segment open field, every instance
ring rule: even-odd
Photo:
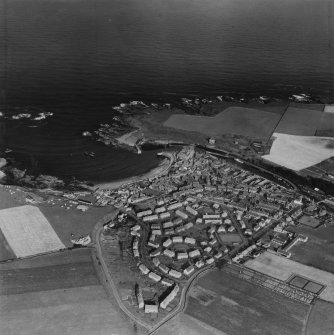
[[[316,135],[319,136],[329,136],[334,137],[334,112],[325,112],[323,113],[322,113],[320,121],[318,125]]]
[[[324,290],[320,294],[321,299],[331,302],[334,302],[334,274],[312,267],[301,264],[294,261],[269,252],[265,252],[255,259],[250,260],[245,263],[247,267],[281,280],[286,281],[294,275],[298,275],[323,285],[325,286]]]
[[[135,146],[135,145],[141,137],[141,135],[139,131],[138,130],[134,130],[134,131],[125,134],[117,138],[117,140],[120,144],[124,144],[130,146]]]
[[[303,264],[315,267],[328,272],[334,273],[334,226],[330,226],[322,226],[316,229],[309,228],[301,226],[294,227],[293,231],[303,234],[309,237],[308,243],[297,243],[290,251],[292,255],[292,259]]]
[[[303,108],[289,107],[288,108],[275,130],[275,133],[279,133],[292,135],[307,136],[314,136],[323,113],[317,110],[307,109]]]
[[[105,292],[101,286],[93,285],[91,286],[79,287],[29,293],[25,293],[6,296],[1,296],[0,311],[0,334],[51,335],[89,335],[132,334],[133,332],[129,325],[107,299]]]
[[[186,314],[182,313],[181,314],[166,324],[156,332],[156,335],[229,335],[201,321]]]
[[[73,245],[70,241],[72,232],[75,237],[79,237],[83,235],[89,234],[98,220],[111,211],[111,209],[107,207],[90,207],[87,212],[82,212],[75,209],[67,210],[63,208],[56,206],[50,206],[42,204],[38,206],[38,207],[48,220],[52,227],[66,247],[72,247]]]
[[[91,261],[78,263],[73,263],[22,269],[0,270],[1,285],[0,294],[10,295],[11,294],[20,294],[30,292],[35,292],[59,289],[65,289],[73,287],[78,287],[92,285],[96,285],[99,283],[95,273],[95,270]]]
[[[274,133],[275,139],[271,148],[269,155],[262,156],[263,159],[296,171],[304,169],[319,163],[333,156],[334,152],[334,139],[326,137],[301,136],[297,136],[278,133]]]
[[[334,113],[334,105],[325,105],[324,112],[329,113]]]
[[[198,285],[207,290],[216,292],[216,298],[208,305],[203,305],[195,298],[189,296],[189,302],[185,313],[207,324],[216,328],[229,335],[260,334],[284,335],[289,334],[293,335],[302,334],[305,321],[309,306],[299,303],[281,295],[278,295],[273,292],[259,287],[225,272],[217,270],[205,276],[198,281]]]
[[[0,231],[0,261],[11,259],[15,259],[17,257],[8,243],[6,239],[1,230]]]
[[[17,257],[24,257],[62,249],[65,247],[45,217],[37,207],[28,205],[0,210],[0,228],[10,246]]]
[[[313,104],[306,103],[306,104],[295,102],[290,102],[289,105],[289,107],[291,107],[299,109],[315,110],[316,111],[323,112],[325,107],[325,105],[323,104],[311,103]]]
[[[76,248],[71,250],[64,250],[56,253],[52,253],[43,255],[38,255],[34,257],[17,260],[10,262],[0,263],[0,270],[12,270],[43,267],[48,266],[67,264],[74,263],[83,263],[91,261],[91,248]]]
[[[329,303],[321,300],[318,300],[313,307],[308,320],[306,331],[305,335],[330,335],[334,333],[334,317],[333,319],[334,311],[334,304]]]
[[[3,185],[0,185],[0,210],[3,209],[20,206],[26,204],[25,199],[25,195],[20,191],[14,193],[16,194],[11,194],[6,190],[5,189]]]
[[[18,260],[0,264],[0,282],[1,280],[0,294],[5,295],[52,290],[63,288],[78,287],[98,284],[98,279],[95,272],[91,258],[91,249],[75,249],[71,251],[67,251],[45,255],[38,256],[33,258]]]
[[[280,117],[280,114],[267,112],[261,110],[242,107],[230,107],[212,117],[181,114],[173,114],[168,120],[164,122],[164,126],[189,131],[195,131],[210,136],[218,137],[224,134],[235,134],[258,138],[269,138],[271,135]]]

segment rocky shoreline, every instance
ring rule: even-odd
[[[286,100],[264,96],[250,98],[240,95],[236,96],[226,95],[219,95],[215,97],[209,97],[181,98],[178,102],[170,103],[146,103],[142,101],[135,100],[112,107],[116,114],[112,119],[111,123],[100,124],[99,128],[93,131],[85,130],[82,131],[82,136],[89,137],[93,140],[118,149],[123,149],[140,154],[142,151],[141,147],[146,145],[161,146],[168,145],[170,141],[163,141],[158,139],[146,138],[141,130],[141,126],[136,117],[142,115],[146,115],[164,110],[182,110],[189,114],[202,115],[212,115],[212,106],[216,104],[233,103],[245,106],[254,104],[261,105],[276,103],[292,102],[305,104],[324,103],[334,103],[333,99],[308,95],[308,94],[301,93],[292,95]],[[85,182],[79,181],[74,178],[70,180],[62,180],[54,176],[44,175],[33,176],[26,173],[26,171],[17,167],[15,162],[7,162],[5,158],[0,159],[0,180],[2,183],[15,184],[35,188],[52,188],[56,189],[69,188],[91,188],[92,185]]]

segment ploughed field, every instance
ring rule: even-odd
[[[274,133],[273,135],[275,139],[273,143],[269,154],[263,156],[264,159],[276,164],[286,167],[293,170],[298,171],[308,168],[334,156],[334,138],[327,137],[305,136],[300,136],[278,133]]]
[[[29,335],[42,334],[96,334],[109,335],[111,331],[121,334],[131,334],[128,324],[119,313],[118,309],[111,304],[95,273],[89,249],[76,249],[68,251],[0,264],[1,295],[0,314],[1,321],[0,334],[25,334]]]
[[[294,335],[303,334],[303,328],[305,324],[309,306],[290,299],[282,295],[277,294],[271,291],[260,287],[225,272],[217,270],[202,277],[191,291],[189,295],[188,305],[186,309],[185,313],[229,335],[269,334],[276,335]]]

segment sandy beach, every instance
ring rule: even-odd
[[[155,168],[141,175],[131,177],[111,182],[103,183],[98,183],[94,185],[96,188],[101,189],[116,189],[127,184],[129,184],[152,178],[158,177],[168,172],[174,161],[174,154],[170,152],[163,152],[162,155],[166,158]]]

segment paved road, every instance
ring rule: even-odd
[[[139,318],[134,315],[127,309],[119,295],[115,284],[113,281],[102,255],[102,251],[100,243],[100,235],[103,229],[103,224],[97,224],[94,228],[92,235],[95,248],[94,247],[95,253],[93,260],[97,269],[101,269],[106,280],[105,286],[109,293],[114,296],[119,306],[122,310],[131,320],[140,325],[148,330],[148,334],[153,334],[163,326],[186,308],[187,302],[187,295],[194,281],[200,276],[214,268],[214,264],[204,267],[200,270],[196,272],[190,277],[185,285],[182,290],[180,300],[178,305],[176,309],[175,309],[163,319],[153,326],[143,321]]]
[[[108,292],[114,296],[119,306],[126,315],[132,320],[146,329],[150,329],[151,325],[143,321],[131,313],[129,311],[124,304],[118,293],[116,286],[111,277],[107,266],[102,255],[102,252],[100,242],[100,235],[104,227],[97,227],[94,231],[93,238],[95,243],[96,257],[92,257],[94,262],[99,261],[101,265],[96,265],[102,267],[103,273],[108,283],[109,284],[104,286],[110,291]]]
[[[181,293],[181,297],[178,305],[176,309],[175,309],[168,315],[158,323],[152,327],[148,333],[150,335],[155,333],[163,326],[177,315],[185,310],[185,309],[187,305],[187,295],[191,287],[191,286],[197,278],[205,273],[210,271],[213,269],[214,265],[209,265],[196,272],[189,278],[187,282],[183,288]]]

